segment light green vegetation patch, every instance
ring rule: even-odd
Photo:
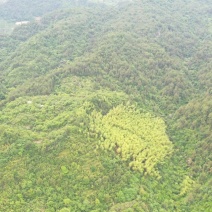
[[[91,120],[90,129],[96,133],[100,137],[101,141],[100,145],[103,149],[110,150],[115,150],[121,157],[123,161],[128,161],[130,166],[133,170],[137,170],[146,174],[153,174],[158,175],[155,166],[160,162],[164,160],[164,158],[172,152],[172,144],[169,139],[165,131],[166,127],[165,123],[161,118],[153,117],[149,114],[143,114],[134,108],[136,107],[119,105],[115,108],[109,111],[107,115],[103,116],[99,113],[93,112]]]

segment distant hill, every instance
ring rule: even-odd
[[[63,7],[63,6],[70,7],[71,5],[75,5],[75,1],[65,1],[67,0],[61,1],[53,1],[49,0],[45,1],[37,0],[33,1],[23,0],[7,0],[9,1],[5,1],[5,3],[0,5],[0,18],[3,19],[11,21],[17,21],[30,20],[34,17],[39,16],[41,16],[47,13]]]

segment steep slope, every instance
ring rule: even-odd
[[[1,38],[0,83],[0,147],[1,187],[0,210],[9,211],[159,211],[211,211],[211,160],[210,156],[211,142],[211,32],[209,26],[211,2],[176,0],[171,2],[146,1],[120,4],[115,7],[78,8],[56,11],[42,18],[40,23],[34,22],[16,29],[10,37]]]

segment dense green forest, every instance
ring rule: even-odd
[[[0,2],[0,25],[13,24],[17,21],[30,20],[28,24],[15,27],[10,32],[0,36],[0,207],[0,211],[67,212],[169,212],[210,212],[212,208],[212,57],[212,2],[208,0],[177,0],[91,1],[43,1],[9,0]],[[33,19],[38,16],[42,17],[37,21]]]

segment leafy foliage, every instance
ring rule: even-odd
[[[120,105],[113,109],[106,115],[102,117],[100,113],[92,113],[91,130],[96,132],[104,142],[100,144],[103,149],[110,150],[115,150],[116,153],[121,155],[123,161],[130,161],[129,166],[134,170],[138,170],[145,174],[157,174],[154,168],[157,163],[163,161],[164,157],[171,153],[172,146],[165,132],[165,125],[163,121],[158,118],[154,118],[149,114],[141,114],[132,107]]]
[[[211,179],[211,53],[211,4],[209,0],[167,0],[161,1],[149,0],[126,2],[114,1],[115,6],[105,6],[111,5],[109,0],[98,4],[82,1],[74,1],[42,2],[42,8],[39,0],[31,2],[23,0],[8,1],[0,4],[0,17],[4,23],[11,25],[16,21],[28,19],[30,23],[16,28],[9,34],[0,37],[0,184],[0,211],[129,211],[210,211],[212,206]],[[43,16],[37,21],[33,20],[35,16]]]

